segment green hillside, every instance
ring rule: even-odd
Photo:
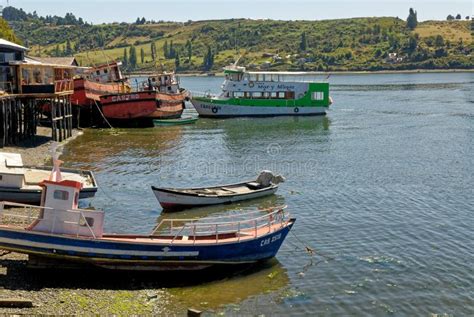
[[[6,21],[2,18],[0,18],[0,38],[5,39],[12,42],[19,44],[22,44],[20,40],[18,39],[13,31],[10,27],[7,21]]]
[[[124,60],[125,53],[128,70],[140,71],[152,70],[162,64],[167,70],[176,68],[181,72],[217,71],[241,56],[239,63],[252,69],[326,71],[393,70],[422,69],[473,68],[471,22],[466,20],[442,21],[429,21],[420,23],[411,31],[404,20],[390,17],[374,18],[359,18],[317,21],[286,21],[241,19],[200,21],[190,21],[185,23],[146,21],[142,19],[133,24],[121,23],[94,25],[88,24],[70,14],[65,17],[41,17],[8,7],[3,14],[17,34],[31,49],[30,55],[57,56],[74,54],[82,65],[98,64],[113,60]]]

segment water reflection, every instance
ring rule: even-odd
[[[272,195],[270,196],[229,204],[198,207],[175,212],[162,212],[156,221],[157,224],[166,219],[190,219],[197,218],[214,217],[235,212],[243,211],[264,210],[278,206],[282,206],[285,205],[285,200],[284,196],[278,195]]]
[[[274,117],[269,120],[265,118],[243,118],[229,119],[222,123],[223,130],[226,136],[225,140],[232,144],[240,144],[249,142],[254,140],[267,141],[268,139],[276,141],[283,139],[287,139],[291,138],[292,140],[302,134],[306,136],[311,135],[319,135],[326,134],[329,130],[332,121],[326,116],[309,116],[307,117]]]
[[[89,169],[93,169],[98,172],[104,169],[112,168],[118,156],[121,160],[125,158],[120,164],[128,163],[133,164],[141,163],[137,160],[155,157],[171,151],[178,146],[183,134],[182,127],[176,126],[165,129],[156,128],[138,129],[106,129],[102,130],[92,129],[86,129],[84,135],[70,143],[66,149],[62,157],[67,166],[74,166]]]
[[[193,307],[202,310],[215,310],[227,305],[237,304],[249,298],[281,290],[288,286],[290,281],[287,271],[276,259],[275,259],[247,268],[239,273],[229,277],[228,274],[222,275],[220,280],[216,280],[191,287],[178,287],[170,289],[170,293],[176,297],[177,301],[177,305],[185,307]]]

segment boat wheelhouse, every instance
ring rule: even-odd
[[[171,119],[180,117],[185,107],[185,100],[187,100],[189,96],[188,91],[180,87],[179,78],[173,73],[163,72],[163,73],[152,76],[148,78],[148,82],[147,89],[156,91],[156,99],[158,103],[156,110],[151,114],[146,117],[154,119]]]
[[[222,92],[219,96],[193,94],[191,102],[200,116],[213,117],[256,116],[299,115],[324,115],[332,101],[329,95],[329,82],[314,82],[302,81],[298,79],[306,73],[286,72],[247,72],[244,67],[233,65],[224,69],[225,80],[222,86]]]
[[[76,72],[77,78],[74,79],[74,93],[71,98],[72,103],[79,106],[90,106],[100,101],[100,96],[110,94],[123,93],[127,93],[131,91],[131,87],[127,79],[123,77],[120,68],[122,62],[114,62],[107,64],[101,65],[89,68],[78,68]]]

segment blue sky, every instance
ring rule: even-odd
[[[362,0],[358,1],[342,0],[278,0],[274,1],[268,0],[168,0],[77,0],[9,0],[10,5],[23,9],[28,12],[36,11],[41,15],[57,15],[64,16],[66,12],[72,12],[77,16],[95,24],[105,22],[132,22],[139,16],[147,19],[173,21],[178,21],[235,18],[261,18],[291,20],[314,20],[369,16],[396,16],[405,19],[408,14],[408,10],[411,6],[418,11],[418,20],[445,19],[448,14],[455,15],[459,12],[463,18],[468,15],[472,15],[473,4],[472,0],[375,0]],[[0,5],[6,6],[7,0],[0,0]]]

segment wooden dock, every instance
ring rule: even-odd
[[[62,141],[72,136],[73,122],[73,112],[70,98],[70,94],[66,93],[52,94],[24,95],[20,94],[0,96],[0,148],[5,146],[16,145],[25,140],[34,138],[41,119],[46,119],[51,127],[51,136],[54,141]],[[50,111],[47,115],[44,115],[44,107],[48,107]]]

